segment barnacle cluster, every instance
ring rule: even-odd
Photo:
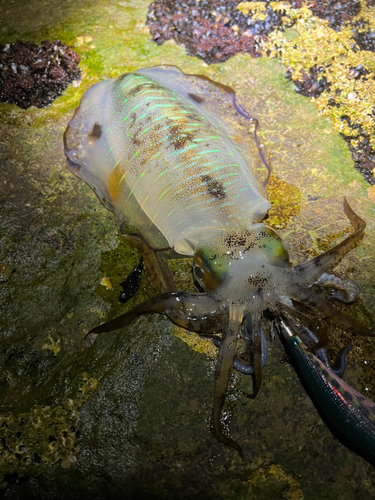
[[[184,44],[189,55],[198,56],[204,59],[207,63],[222,62],[228,59],[238,52],[248,53],[254,57],[261,57],[260,44],[264,37],[278,26],[281,26],[280,13],[277,9],[263,2],[239,2],[235,0],[205,0],[201,1],[189,0],[182,2],[175,0],[157,0],[150,5],[147,23],[154,40],[159,44],[169,39],[174,39],[178,42]],[[281,2],[270,2],[274,6]]]
[[[59,462],[64,469],[76,461],[76,456],[79,451],[79,432],[76,428],[78,409],[97,388],[97,380],[89,377],[88,373],[81,373],[78,394],[75,400],[69,398],[61,405],[55,407],[35,405],[29,412],[16,415],[10,412],[6,414],[0,415],[0,490],[5,488],[8,483],[23,477],[36,476],[41,473],[45,465],[51,465]]]
[[[43,41],[40,46],[32,42],[17,41],[11,44],[0,45],[0,101],[15,104],[25,109],[31,106],[44,107],[52,103],[72,81],[80,78],[81,70],[77,67],[81,57],[72,49],[59,40],[52,41]]]

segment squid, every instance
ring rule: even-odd
[[[157,295],[111,321],[94,328],[85,336],[85,346],[91,346],[99,334],[123,328],[145,312],[165,314],[176,324],[211,339],[218,347],[215,375],[211,430],[217,440],[243,454],[240,445],[222,430],[221,416],[232,368],[253,376],[253,391],[250,397],[255,397],[261,387],[261,371],[267,357],[267,333],[275,318],[292,318],[313,333],[314,325],[309,313],[361,335],[374,336],[372,331],[334,307],[332,301],[351,303],[357,298],[359,291],[355,283],[332,274],[332,270],[362,239],[366,225],[344,198],[344,210],[354,231],[333,248],[303,264],[291,266],[288,253],[276,232],[262,222],[271,206],[265,188],[270,171],[264,147],[258,133],[258,123],[238,102],[232,89],[202,76],[185,74],[174,66],[157,66],[143,69],[95,84],[84,95],[64,135],[65,152],[70,170],[90,186],[104,205],[112,212],[124,238],[141,252]],[[193,273],[200,291],[195,293],[176,290],[166,260],[171,250],[176,255],[193,257]],[[327,289],[336,291],[327,301]],[[319,339],[316,348],[324,347]]]

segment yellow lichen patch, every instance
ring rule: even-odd
[[[268,16],[267,12],[262,12],[256,11],[253,15],[252,17],[253,21],[260,21],[265,20]]]
[[[373,202],[375,202],[375,186],[370,186],[372,187],[367,190],[368,194],[368,198]]]
[[[60,350],[60,339],[58,339],[55,342],[50,334],[48,334],[48,338],[50,342],[50,344],[44,344],[42,348],[44,350],[49,350],[53,351],[54,355],[56,356]]]
[[[184,342],[192,349],[197,352],[205,354],[212,359],[216,359],[217,355],[217,350],[211,341],[208,339],[201,338],[198,334],[186,330],[180,327],[173,325],[172,331],[174,335]]]
[[[300,211],[301,197],[301,193],[299,189],[292,185],[284,181],[280,178],[272,174],[268,182],[267,187],[268,196],[272,206],[268,214],[267,224],[275,229],[281,229],[287,226],[291,218],[297,215]]]
[[[91,392],[96,391],[99,382],[95,379],[90,377],[87,372],[80,373],[79,394],[76,403],[77,407],[81,406],[87,399]]]
[[[106,288],[108,290],[112,290],[113,288],[112,284],[109,278],[107,277],[103,277],[101,280],[100,284]]]
[[[281,485],[285,485],[281,490],[279,498],[287,500],[303,500],[304,496],[300,488],[300,485],[292,475],[287,473],[278,465],[272,464],[273,465],[261,467],[254,472],[248,482],[248,488],[250,493],[255,493],[258,491],[272,490],[272,482],[279,489]]]
[[[358,180],[354,180],[348,184],[349,187],[355,190],[359,190],[362,186],[360,182]]]
[[[364,135],[369,135],[371,144],[375,146],[374,128],[375,124],[375,81],[372,76],[375,72],[375,60],[373,52],[361,50],[355,41],[351,25],[341,27],[340,31],[336,31],[329,27],[328,21],[315,17],[306,6],[299,9],[291,9],[287,14],[296,21],[292,28],[299,34],[291,40],[287,40],[282,31],[276,31],[270,34],[264,48],[268,50],[271,57],[277,57],[290,70],[292,80],[302,80],[304,75],[308,75],[310,69],[316,65],[319,69],[318,81],[325,77],[331,85],[318,96],[310,98],[318,107],[320,114],[330,118],[335,129],[346,135],[358,135],[349,125],[361,126]],[[363,28],[357,28],[358,32],[375,29],[375,12],[367,7],[365,1],[361,1],[361,11],[352,23],[364,19]],[[368,75],[355,75],[353,69],[361,65],[365,70],[369,71]]]
[[[261,12],[265,11],[266,7],[265,3],[261,2],[242,2],[237,5],[236,9],[240,10],[242,14],[246,15],[250,12],[248,11],[255,12],[253,11]]]
[[[77,432],[75,428],[78,416],[78,409],[81,405],[97,387],[97,381],[89,377],[88,373],[81,373],[80,378],[79,391],[75,400],[69,398],[60,406],[46,406],[34,405],[29,412],[16,415],[10,412],[0,416],[0,490],[6,487],[6,476],[15,474],[19,477],[39,475],[45,466],[54,464],[60,461],[61,466],[65,468],[76,461],[76,456],[79,451]]]
[[[274,11],[279,12],[285,11],[289,11],[291,8],[291,7],[290,3],[282,1],[278,1],[280,2],[271,2],[270,5]]]

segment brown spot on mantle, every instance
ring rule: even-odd
[[[220,182],[214,179],[212,179],[212,177],[208,175],[204,175],[201,180],[207,183],[207,190],[208,194],[209,194],[220,200],[225,199],[226,196],[224,187],[223,186]]]
[[[90,138],[96,140],[100,139],[100,138],[102,135],[102,126],[98,123],[96,122],[93,127],[89,135]]]

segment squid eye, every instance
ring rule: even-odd
[[[218,275],[212,267],[209,261],[199,255],[196,255],[195,258],[193,270],[194,275],[199,284],[204,288],[206,292],[211,292],[221,283],[220,275]]]
[[[206,260],[206,259],[201,257],[200,255],[196,255],[194,261],[193,272],[195,278],[202,287],[206,290],[208,283],[212,277],[213,273],[210,264]]]
[[[195,265],[194,268],[194,276],[199,283],[202,284],[203,281],[205,276],[205,273],[202,268],[201,268],[197,265]]]

